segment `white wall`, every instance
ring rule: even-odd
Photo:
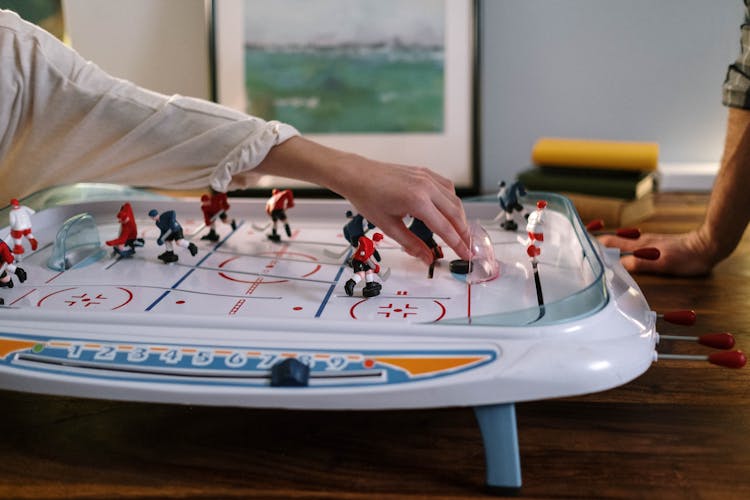
[[[64,0],[64,13],[67,30],[73,46],[77,51],[113,75],[130,80],[149,89],[168,94],[179,94],[203,98],[210,98],[209,52],[204,0]]]
[[[567,136],[588,138],[657,141],[661,145],[661,162],[694,162],[719,163],[727,111],[721,104],[721,87],[727,66],[737,56],[743,8],[741,0],[482,0],[481,131],[482,190],[494,193],[498,179],[511,179],[528,165],[532,145],[539,136]],[[157,91],[204,97],[210,96],[207,44],[203,0],[65,0],[66,21],[75,48],[110,72]]]
[[[739,27],[743,20],[742,2],[737,0],[484,0],[482,15],[483,26],[481,72],[482,145],[483,191],[495,191],[498,180],[509,179],[528,165],[532,145],[539,136],[567,136],[589,138],[655,141],[660,142],[660,160],[664,162],[719,162],[725,128],[726,110],[721,104],[721,86],[728,66],[739,54]]]

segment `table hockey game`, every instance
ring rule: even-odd
[[[15,262],[27,272],[27,281],[0,290],[5,303],[0,310],[0,387],[13,390],[83,397],[167,403],[293,409],[349,410],[427,408],[461,406],[474,408],[485,445],[488,485],[505,492],[519,489],[521,478],[514,403],[590,393],[623,385],[647,370],[655,359],[656,317],[632,278],[620,266],[618,253],[601,248],[584,228],[566,197],[531,192],[524,201],[531,211],[537,199],[547,200],[545,240],[535,266],[526,252],[527,241],[523,223],[516,232],[502,229],[496,219],[499,209],[496,201],[467,201],[464,206],[477,234],[488,238],[500,276],[487,282],[451,272],[448,263],[457,257],[443,244],[444,255],[429,278],[427,268],[386,237],[380,246],[382,291],[377,297],[363,298],[361,283],[350,297],[343,288],[352,271],[347,262],[353,250],[341,233],[349,206],[345,201],[299,199],[288,212],[291,234],[276,244],[267,237],[269,220],[264,210],[265,200],[231,199],[230,215],[237,227],[217,222],[218,242],[201,240],[206,231],[198,200],[127,199],[73,203],[39,210],[32,218],[39,247]],[[50,269],[64,223],[85,212],[101,244],[86,256],[66,263],[64,270]],[[146,214],[151,210],[175,210],[187,238],[198,246],[197,256],[177,247],[178,262],[165,264],[156,257],[165,249],[155,242],[160,232]],[[124,201],[131,202],[144,243],[132,257],[120,258],[102,243],[118,235],[117,213]],[[307,371],[303,384],[272,384],[273,371],[292,358]]]

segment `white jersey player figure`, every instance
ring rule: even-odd
[[[26,237],[29,241],[32,251],[36,250],[38,246],[38,242],[32,233],[31,216],[36,212],[32,209],[20,204],[17,199],[12,199],[10,203],[11,205],[11,210],[9,215],[11,232],[11,236],[13,240],[13,245],[12,252],[17,255],[23,254],[25,250],[22,244],[22,238]]]
[[[544,211],[547,205],[547,201],[541,200],[537,202],[537,209],[529,214],[526,228],[529,239],[529,243],[527,249],[527,253],[534,263],[536,262],[536,257],[540,255],[541,251],[540,245],[544,240]]]

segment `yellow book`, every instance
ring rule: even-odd
[[[539,138],[532,148],[532,161],[539,166],[560,167],[568,167],[621,170],[651,172],[657,170],[659,149],[658,143],[644,142],[610,141],[555,138]]]

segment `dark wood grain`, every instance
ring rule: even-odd
[[[0,444],[0,498],[346,498],[461,498],[485,496],[483,447],[471,409],[376,412],[299,412],[126,403],[0,392],[0,424],[4,432]],[[615,390],[579,397],[519,404],[517,410],[524,484],[521,498],[750,498],[750,370],[733,371],[695,362],[659,361],[641,377]],[[700,314],[693,332],[733,331],[742,350],[750,348],[750,242],[746,236],[740,249],[709,277],[688,280],[638,275],[637,280],[656,311],[693,307]],[[706,198],[698,195],[659,195],[660,213],[642,226],[648,230],[681,231],[695,226],[701,220]],[[659,349],[673,352],[706,353],[705,346],[665,341]],[[664,325],[660,333],[686,333],[685,327]]]

